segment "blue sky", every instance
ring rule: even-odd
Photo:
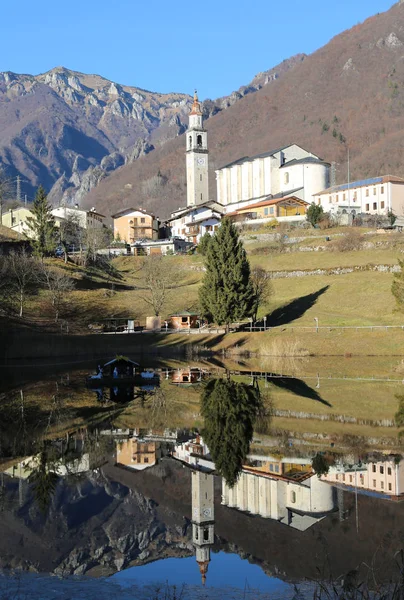
[[[61,65],[74,70],[90,73],[97,73],[117,82],[155,91],[167,92],[174,91],[191,93],[196,86],[202,98],[214,98],[227,94],[250,81],[255,74],[276,65],[284,59],[300,52],[310,53],[325,44],[335,35],[375,14],[390,9],[394,0],[290,0],[284,3],[277,0],[117,0],[23,0],[8,2],[2,1],[0,29],[0,71],[37,74]]]

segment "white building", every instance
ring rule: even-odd
[[[313,201],[317,204],[323,207],[324,212],[329,212],[334,215],[347,213],[356,214],[364,213],[372,215],[387,215],[388,211],[393,211],[395,215],[403,215],[404,211],[404,179],[388,175],[339,185],[317,192],[313,197]]]
[[[251,204],[255,204],[266,199],[271,196],[293,195],[310,203],[314,194],[319,192],[329,185],[330,164],[295,144],[293,144],[251,157],[244,157],[224,166],[216,171],[217,193],[217,202],[225,207],[225,212],[232,212]]]
[[[52,214],[55,218],[56,224],[59,225],[61,221],[69,218],[74,219],[77,225],[84,229],[102,228],[104,224],[105,216],[99,213],[93,208],[89,211],[73,206],[60,206],[60,207],[52,209]]]
[[[180,237],[193,243],[198,243],[201,237],[206,233],[213,234],[220,225],[221,220],[223,213],[223,209],[216,202],[209,202],[203,205],[193,206],[183,209],[179,209],[171,214],[171,218],[167,222],[171,230],[172,237]]]
[[[333,489],[313,474],[302,478],[301,481],[294,481],[281,476],[275,472],[271,474],[261,473],[243,467],[242,473],[234,487],[230,488],[223,478],[222,483],[222,504],[236,509],[279,521],[297,530],[304,531],[318,522],[335,509]]]
[[[9,210],[2,215],[2,219],[1,224],[4,226],[9,228],[18,233],[26,235],[28,237],[32,237],[33,233],[28,224],[28,219],[34,216],[32,212],[25,206],[21,207],[14,208]]]
[[[210,456],[208,448],[204,442],[202,437],[198,435],[195,439],[175,445],[173,455],[176,459],[181,461],[190,466],[206,471],[215,471],[215,465]]]
[[[386,457],[386,460],[377,460],[365,463],[349,465],[339,464],[331,466],[327,475],[322,476],[323,480],[337,486],[353,490],[355,489],[360,493],[375,493],[390,499],[402,499],[404,492],[404,463],[396,461],[394,457]]]

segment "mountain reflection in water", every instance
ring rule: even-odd
[[[191,367],[160,368],[159,385],[145,394],[134,388],[128,400],[100,402],[95,390],[84,387],[83,372],[55,377],[4,394],[0,406],[1,459],[0,492],[0,567],[47,574],[107,577],[119,572],[110,585],[144,585],[166,581],[166,559],[172,560],[172,584],[186,583],[197,598],[199,586],[242,589],[241,580],[264,593],[285,594],[292,588],[283,588],[279,581],[290,582],[336,578],[358,569],[358,578],[368,578],[382,584],[397,576],[394,554],[402,548],[403,526],[404,469],[397,430],[388,424],[370,429],[367,420],[361,417],[366,435],[361,435],[358,417],[352,427],[344,414],[345,423],[337,423],[338,406],[326,389],[317,390],[299,377],[261,377],[255,372],[215,373],[219,378],[210,379],[211,371],[207,366]],[[294,398],[309,409],[294,431],[283,427],[278,398]],[[333,426],[333,433],[313,417],[320,408]],[[397,406],[394,389],[386,388],[386,405]],[[386,411],[385,424],[392,417]]]

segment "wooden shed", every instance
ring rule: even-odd
[[[200,320],[198,313],[194,313],[186,311],[181,312],[170,315],[169,320],[170,327],[179,330],[185,329],[196,328],[199,326]]]

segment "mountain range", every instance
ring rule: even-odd
[[[186,203],[185,143],[182,134],[186,131],[191,95],[177,93],[160,94],[117,84],[96,75],[85,75],[60,67],[42,75],[35,76],[0,73],[0,161],[9,176],[20,174],[30,196],[40,182],[48,189],[52,203],[70,202],[96,208],[107,215],[129,206],[140,206],[153,211],[162,218]],[[347,180],[347,157],[350,150],[351,180],[384,174],[404,175],[404,148],[402,132],[404,128],[404,1],[400,0],[387,12],[378,14],[340,34],[310,56],[298,55],[255,77],[252,82],[226,97],[203,102],[210,157],[210,198],[216,195],[214,170],[242,156],[253,155],[292,143],[297,143],[335,165],[337,183]]]
[[[32,198],[35,188],[41,183],[50,193],[52,203],[80,203],[88,192],[113,171],[164,145],[185,131],[193,96],[180,93],[161,94],[115,83],[97,75],[88,75],[59,67],[41,75],[20,75],[9,72],[0,73],[0,168],[10,180],[20,175],[22,192]],[[205,119],[231,106],[244,96],[275,80],[305,57],[301,55],[285,61],[274,69],[258,74],[248,86],[244,86],[229,96],[203,102]]]

